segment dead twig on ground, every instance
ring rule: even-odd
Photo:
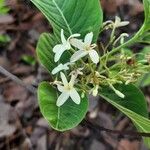
[[[35,94],[36,94],[36,88],[31,85],[28,85],[26,84],[20,79],[16,76],[9,72],[4,68],[1,66],[0,67],[0,73],[4,75],[18,84],[22,86],[30,92],[30,93]]]

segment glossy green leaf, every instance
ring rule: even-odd
[[[53,54],[52,50],[57,41],[54,35],[48,34],[49,33],[45,33],[41,34],[41,35],[38,42],[37,47],[36,49],[39,60],[44,67],[49,71],[50,74],[52,70],[52,69],[56,67],[57,65],[54,61],[54,52]]]
[[[57,38],[60,39],[60,30],[63,29],[65,30],[65,33],[67,37],[68,37],[74,33],[79,33],[83,36],[89,32],[93,31],[94,32],[95,40],[97,40],[100,28],[102,25],[102,11],[100,5],[99,0],[52,0],[31,0],[41,11],[47,18],[53,27],[54,31],[54,34],[57,35]]]
[[[143,94],[142,93],[138,88],[133,85],[118,85],[114,87],[122,92],[125,96],[125,98],[123,99],[117,96],[112,90],[107,87],[102,88],[99,94],[100,94],[101,98],[102,97],[118,109],[130,118],[136,126],[138,130],[142,132],[149,133],[150,131],[150,120],[148,120],[148,111],[146,101]],[[145,142],[150,145],[150,138],[145,138]]]
[[[150,86],[150,72],[145,74],[139,79],[139,80],[137,84],[139,87],[143,87]]]
[[[38,42],[36,50],[37,52],[38,57],[40,62],[49,72],[50,74],[51,72],[58,64],[54,62],[54,53],[52,51],[53,47],[57,44],[57,40],[54,35],[46,33],[45,33],[41,34],[41,35]],[[64,63],[68,61],[70,55],[66,52],[67,53],[64,53],[62,58],[61,58],[59,62],[62,63]]]
[[[60,107],[57,107],[56,105],[56,101],[59,95],[59,93],[57,93],[55,88],[50,85],[49,83],[45,82],[44,82],[40,84],[38,90],[38,97],[40,109],[42,113],[45,118],[49,123],[51,127],[59,131],[65,131],[73,128],[77,126],[82,120],[85,116],[87,111],[88,105],[88,101],[86,97],[82,99],[80,105],[75,104],[71,99],[68,99],[66,103]]]
[[[82,1],[78,0],[31,0],[42,12],[47,18],[53,27],[54,33],[54,35],[46,34],[41,35],[37,47],[37,54],[40,61],[46,69],[50,72],[51,72],[53,68],[58,65],[54,62],[54,55],[52,51],[52,50],[55,45],[60,43],[60,30],[63,28],[67,39],[71,34],[75,33],[79,33],[83,36],[89,32],[93,31],[95,40],[97,40],[100,28],[102,25],[102,11],[100,5],[99,0],[89,0],[91,1],[83,0]],[[62,58],[60,62],[67,62],[64,60],[68,60],[66,55],[70,55],[68,54],[63,54]]]
[[[144,26],[145,30],[150,30],[150,0],[143,0],[144,5],[145,17]]]
[[[5,2],[5,0],[0,0],[0,15],[4,15],[8,13],[9,9],[6,5]]]
[[[142,39],[139,40],[140,43],[149,44],[150,44],[150,32],[148,32],[144,34]]]

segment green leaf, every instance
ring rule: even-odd
[[[150,0],[143,0],[144,8],[145,17],[144,22],[142,26],[136,34],[129,40],[117,48],[116,51],[121,48],[129,46],[139,42],[139,43],[143,43],[144,41],[145,35],[146,35],[148,30],[150,30]],[[149,35],[148,36],[149,38]],[[146,41],[145,42],[146,44]]]
[[[141,50],[138,54],[137,52],[137,56],[136,56],[138,61],[145,64],[148,60],[147,56],[150,55],[150,46],[147,46],[142,49],[144,50]]]
[[[139,80],[136,84],[137,86],[142,87],[150,86],[150,72],[145,74],[139,79]]]
[[[83,36],[89,32],[93,31],[95,40],[97,40],[98,34],[99,34],[99,30],[102,25],[102,11],[100,5],[99,0],[89,0],[91,1],[83,0],[47,0],[31,0],[42,12],[47,18],[52,25],[54,31],[54,35],[46,34],[44,33],[40,38],[37,47],[37,54],[40,61],[46,69],[50,72],[51,72],[53,68],[57,66],[53,59],[54,59],[54,55],[52,51],[52,50],[55,45],[60,43],[60,30],[63,29],[65,30],[66,38],[70,36],[71,34],[75,33],[79,33]],[[62,58],[59,62],[64,62],[68,61],[68,55],[70,54],[63,54]]]
[[[130,118],[136,126],[138,130],[142,132],[149,133],[150,131],[150,120],[146,119],[148,118],[148,111],[146,101],[143,94],[142,93],[138,88],[133,85],[116,85],[115,88],[117,89],[125,95],[125,98],[123,99],[117,96],[112,90],[107,87],[102,88],[99,93],[101,97],[102,97],[118,109]],[[144,138],[145,142],[150,145],[150,138]]]
[[[53,47],[57,44],[57,40],[55,36],[51,34],[48,33],[45,33],[41,34],[41,35],[38,42],[36,50],[37,51],[37,55],[41,64],[47,69],[50,74],[51,72],[58,64],[54,62],[54,53],[52,51]],[[70,55],[66,52],[62,55],[64,56],[60,59],[59,63],[64,63],[68,61]]]
[[[0,0],[0,15],[3,15],[8,13],[9,9],[6,5],[5,2],[5,0]]]
[[[52,69],[56,67],[57,65],[54,61],[54,53],[52,51],[53,48],[56,43],[57,40],[56,40],[55,36],[47,33],[45,33],[41,34],[41,35],[38,42],[37,47],[36,49],[39,60],[44,67],[49,71],[50,74],[52,70]]]
[[[44,82],[40,84],[38,90],[38,97],[40,108],[41,111],[46,120],[48,121],[51,127],[59,131],[65,131],[73,128],[77,126],[82,120],[85,116],[87,111],[88,105],[88,101],[86,97],[82,99],[80,105],[75,104],[71,99],[68,99],[66,103],[60,107],[57,107],[56,105],[56,101],[59,95],[56,91],[56,89],[46,82]]]
[[[4,34],[0,35],[0,44],[3,43],[1,44],[6,43],[11,41],[11,40],[9,36],[7,35],[2,35]]]
[[[60,30],[63,29],[65,30],[65,33],[67,37],[68,37],[74,33],[79,33],[83,36],[82,37],[89,32],[93,31],[95,40],[97,40],[100,28],[102,25],[102,20],[103,16],[102,15],[102,11],[100,5],[99,0],[31,0],[41,11],[46,17],[49,21],[53,27],[54,31],[54,33],[59,40],[60,38]]]
[[[145,17],[144,25],[145,31],[150,30],[150,0],[143,0],[144,5]]]
[[[130,57],[134,55],[132,54],[134,54],[132,50],[127,48],[122,48],[122,53],[127,56]]]
[[[142,39],[139,40],[140,43],[149,44],[150,44],[150,32],[148,32],[144,34]]]
[[[30,55],[22,55],[21,59],[26,63],[33,66],[36,64],[36,61],[34,57]]]

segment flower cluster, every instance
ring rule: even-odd
[[[66,40],[63,29],[61,31],[61,40],[62,44],[60,44],[56,45],[53,49],[54,54],[55,52],[54,61],[57,62],[58,62],[63,54],[64,52],[69,50],[73,47],[78,49],[78,51],[75,51],[73,55],[71,56],[70,61],[64,64],[60,63],[57,67],[52,70],[52,74],[54,75],[60,72],[60,76],[62,81],[63,87],[60,82],[58,83],[57,81],[57,87],[60,92],[62,92],[62,93],[58,98],[57,102],[57,106],[59,106],[63,105],[66,100],[70,97],[76,104],[80,104],[80,97],[77,91],[74,87],[75,82],[77,79],[78,75],[83,75],[83,73],[81,72],[83,68],[79,68],[72,70],[70,74],[71,76],[70,82],[68,82],[64,73],[60,71],[62,71],[69,70],[69,66],[74,66],[75,62],[81,59],[82,57],[89,56],[90,60],[95,64],[98,64],[99,62],[99,56],[96,50],[95,49],[97,45],[96,44],[92,44],[93,37],[93,33],[92,32],[87,34],[85,37],[84,41],[81,40],[76,38],[80,36],[80,34],[74,34],[72,35]]]
[[[54,61],[59,63],[57,67],[52,70],[53,75],[57,74],[57,79],[53,82],[57,87],[57,88],[61,93],[57,100],[57,106],[59,107],[63,105],[70,97],[75,104],[80,104],[81,98],[87,93],[91,94],[97,97],[99,89],[103,86],[108,86],[122,99],[126,96],[114,87],[115,84],[127,84],[136,82],[139,77],[147,71],[150,67],[146,64],[139,62],[136,58],[134,54],[129,56],[124,49],[119,49],[119,53],[114,53],[116,54],[109,55],[109,49],[108,49],[111,44],[113,48],[119,41],[122,45],[124,42],[124,37],[128,37],[128,33],[123,33],[116,39],[115,33],[115,29],[129,24],[129,21],[123,21],[118,17],[116,17],[115,22],[111,21],[107,21],[104,25],[104,29],[112,28],[112,35],[111,33],[109,44],[98,49],[97,44],[93,43],[93,32],[87,33],[84,39],[80,39],[81,35],[77,33],[70,36],[66,39],[63,28],[61,31],[61,43],[56,45],[53,49],[54,54]],[[69,60],[64,64],[60,63],[63,57],[63,53],[65,53],[68,52],[70,56]],[[68,82],[68,78],[71,80]],[[149,57],[146,59],[149,60]],[[57,81],[60,80],[62,81]]]

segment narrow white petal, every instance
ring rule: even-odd
[[[63,92],[58,98],[56,104],[58,107],[62,106],[67,100],[69,98],[69,94],[65,92]]]
[[[121,22],[121,18],[117,16],[115,18],[115,24],[119,24]]]
[[[55,62],[59,61],[59,60],[61,56],[64,52],[66,49],[62,44],[62,47],[55,53],[54,60]]]
[[[61,71],[62,70],[68,70],[69,68],[67,65],[67,64],[62,65],[64,64],[59,64],[57,67],[52,70],[52,73],[53,75]]]
[[[56,45],[53,49],[53,52],[56,53],[61,49],[63,49],[63,45],[61,44]]]
[[[67,50],[71,49],[71,46],[69,42],[67,41],[64,45],[65,49]]]
[[[79,37],[81,35],[77,33],[72,35],[67,39],[70,40],[72,38]]]
[[[58,84],[57,87],[60,92],[63,92],[64,91],[64,87]]]
[[[60,74],[62,81],[65,87],[66,85],[67,87],[68,83],[66,76],[65,77],[64,73],[61,72]]]
[[[97,52],[95,51],[97,50],[90,50],[89,54],[91,59],[93,62],[94,63],[96,64],[99,63],[99,56]]]
[[[89,33],[85,36],[84,42],[88,45],[91,45],[93,37],[93,32],[91,32]]]
[[[129,24],[129,21],[123,21],[119,23],[117,27],[121,27],[126,26]]]
[[[70,39],[71,46],[72,45],[80,50],[84,50],[85,44],[82,42],[83,41],[75,38],[74,38]]]
[[[70,87],[73,87],[75,82],[76,76],[72,74],[71,77],[69,84]]]
[[[63,65],[62,69],[64,70],[68,70],[69,69],[68,65],[72,64],[71,63],[67,63]]]
[[[64,31],[65,30],[61,29],[61,40],[63,44],[66,44],[67,40],[66,40],[64,35]]]
[[[80,104],[81,99],[80,96],[77,91],[73,88],[70,92],[70,96],[73,101],[77,104]]]
[[[62,66],[62,64],[59,65],[52,70],[52,73],[53,75],[57,73],[61,70]]]
[[[83,50],[78,50],[80,51],[75,52],[71,57],[70,61],[73,62],[74,62],[87,55],[89,53]]]

